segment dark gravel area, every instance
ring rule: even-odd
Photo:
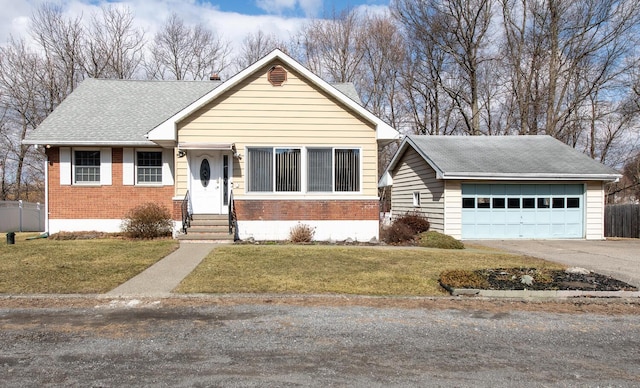
[[[487,280],[490,289],[495,290],[568,290],[591,291],[637,291],[637,288],[629,284],[611,277],[592,272],[585,273],[579,272],[569,272],[562,270],[551,270],[545,269],[541,270],[534,268],[500,268],[496,269],[487,269],[474,271]]]

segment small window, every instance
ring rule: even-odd
[[[576,197],[569,197],[571,198],[567,198],[566,205],[567,208],[579,208],[580,206],[580,199]]]
[[[522,208],[527,209],[531,209],[535,208],[535,198],[523,198],[522,201]]]
[[[505,208],[505,198],[493,198],[492,201],[492,206],[494,209],[501,208]]]
[[[565,206],[565,199],[563,198],[553,198],[552,201],[552,208],[564,208]]]
[[[462,201],[462,207],[465,208],[475,208],[475,198],[463,198]]]
[[[538,198],[537,203],[537,208],[541,209],[542,208],[550,208],[551,202],[550,198],[546,197],[544,198]]]
[[[421,204],[420,196],[420,192],[413,192],[413,206],[415,207],[419,207]]]
[[[482,197],[477,199],[477,207],[480,208],[490,208],[490,203],[491,205],[490,198],[485,197]]]
[[[162,183],[162,152],[156,151],[139,151],[137,155],[136,165],[137,173],[137,183]]]
[[[100,183],[100,151],[97,150],[93,151],[77,151],[74,152],[74,178],[76,183]]]
[[[520,207],[520,198],[508,198],[507,201],[507,207],[510,209],[519,209]]]

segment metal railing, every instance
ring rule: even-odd
[[[185,234],[187,233],[187,229],[190,227],[190,223],[192,219],[192,215],[190,211],[189,210],[189,192],[187,189],[187,191],[181,205],[182,226],[182,230]]]
[[[229,231],[229,235],[234,234],[234,241],[239,240],[237,220],[235,209],[235,205],[233,195],[233,190],[230,190],[230,193],[228,205],[228,209]]]

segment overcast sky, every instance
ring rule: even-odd
[[[310,18],[321,18],[347,8],[366,8],[373,12],[380,12],[388,7],[389,0],[229,0],[225,1],[205,0],[135,0],[117,1],[95,0],[59,0],[52,3],[62,5],[65,12],[72,16],[81,15],[87,18],[102,5],[109,3],[125,4],[134,12],[136,21],[146,31],[146,35],[149,40],[169,14],[174,11],[187,22],[201,22],[212,27],[226,39],[232,41],[234,48],[238,46],[247,33],[259,30],[277,35],[282,39],[288,39],[291,33],[298,29],[300,25]],[[36,0],[0,0],[0,45],[5,44],[11,33],[15,36],[26,36],[30,16],[33,10],[44,1]]]

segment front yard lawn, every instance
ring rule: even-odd
[[[438,279],[441,272],[452,269],[472,269],[505,267],[563,268],[562,266],[539,259],[478,249],[448,250],[425,248],[375,247],[304,245],[237,245],[217,247],[174,291],[185,293],[273,293],[296,294],[335,294],[439,296],[447,294],[439,285]]]
[[[38,235],[22,233],[16,235],[16,245],[6,245],[6,234],[0,234],[2,244],[0,248],[0,293],[32,294],[37,293],[102,293],[110,290],[131,278],[156,262],[177,248],[177,241],[168,239],[144,241],[137,241],[117,239],[102,239],[57,241],[42,239],[27,241],[25,237]]]

